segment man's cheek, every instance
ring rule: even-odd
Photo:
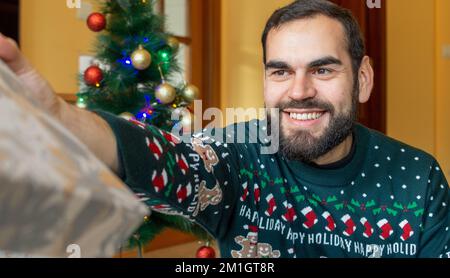
[[[269,94],[271,93],[266,91],[264,94],[264,100],[266,108],[272,108],[276,107],[275,104],[276,106],[276,101],[274,100],[273,95]]]

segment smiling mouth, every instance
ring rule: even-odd
[[[323,116],[326,112],[327,111],[318,111],[320,110],[314,111],[293,111],[285,110],[284,112],[288,114],[290,118],[295,120],[302,121],[311,121],[316,120]]]

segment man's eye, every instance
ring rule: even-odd
[[[289,73],[285,70],[278,70],[274,72],[273,71],[272,75],[277,76],[284,76],[288,74]]]
[[[319,75],[323,75],[330,74],[332,71],[330,69],[324,68],[320,68],[316,70],[312,73]]]

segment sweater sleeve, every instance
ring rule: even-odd
[[[213,236],[220,239],[226,232],[227,224],[230,220],[239,188],[237,153],[233,144],[224,144],[198,135],[190,138],[188,143],[174,135],[163,131],[153,126],[145,125],[139,122],[128,121],[102,111],[93,111],[109,123],[114,133],[117,141],[120,169],[119,176],[139,198],[149,206],[151,210],[166,214],[183,216],[197,223],[206,229]]]
[[[420,248],[419,257],[450,258],[450,233],[449,229],[450,223],[450,213],[449,209],[450,201],[449,187],[441,168],[436,161],[432,166],[429,181],[429,188],[427,198],[427,204],[425,212],[420,242]]]

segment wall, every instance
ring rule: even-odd
[[[388,54],[387,65],[387,131],[388,135],[422,148],[431,153],[435,151],[435,116],[434,112],[435,104],[435,79],[434,48],[435,44],[434,37],[434,6],[433,1],[410,0],[398,0],[394,1],[387,1],[387,50]]]
[[[450,116],[449,112],[450,102],[450,58],[444,59],[442,56],[442,45],[450,45],[450,0],[438,0],[436,7],[436,91],[436,154],[441,165],[446,171],[447,178],[450,178]]]
[[[78,62],[79,55],[88,54],[91,48],[95,34],[87,28],[84,20],[80,20],[76,18],[77,9],[67,9],[66,1],[60,0],[21,0],[20,11],[20,35],[21,47],[25,55],[38,70],[50,81],[56,92],[61,93],[76,93],[78,88],[77,84]]]
[[[233,107],[242,107],[247,108],[252,107],[263,108],[263,73],[262,50],[260,40],[261,35],[266,21],[275,9],[283,6],[291,2],[291,0],[278,0],[274,1],[260,0],[222,0],[222,51],[221,58],[222,62],[221,69],[221,102],[222,108]]]
[[[387,43],[388,57],[387,72],[388,76],[387,101],[387,129],[388,135],[429,152],[437,157],[448,175],[450,175],[450,116],[443,110],[450,106],[450,80],[444,76],[450,76],[450,60],[442,58],[442,43],[450,44],[450,0],[442,0],[425,1],[419,0],[396,0],[394,1],[385,1],[387,5]]]

